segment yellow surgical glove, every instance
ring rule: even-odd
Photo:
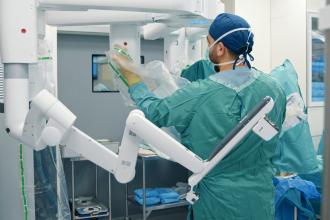
[[[121,73],[126,80],[128,84],[128,86],[132,86],[140,82],[141,82],[141,80],[140,76],[136,74],[136,70],[134,68],[133,63],[129,56],[128,56],[124,54],[128,54],[127,48],[124,47],[116,44],[116,45],[113,47],[122,50],[123,53],[113,53],[111,58],[117,65]]]
[[[135,73],[128,70],[126,70],[120,69],[121,72],[127,81],[128,85],[131,86],[132,86],[140,82],[141,82],[141,80],[140,76],[139,76]]]

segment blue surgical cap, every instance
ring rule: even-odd
[[[209,29],[209,34],[215,41],[224,34],[234,29],[241,28],[250,28],[250,26],[245,19],[239,16],[233,14],[227,13],[223,13],[218,15],[212,23]],[[237,55],[245,55],[243,56],[249,55],[252,50],[254,42],[253,39],[253,33],[249,37],[250,32],[246,30],[234,32],[226,36],[220,40],[229,50]]]

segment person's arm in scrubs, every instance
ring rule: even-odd
[[[133,100],[136,104],[144,113],[147,118],[155,124],[160,127],[164,127],[175,126],[184,129],[188,125],[190,121],[193,116],[193,113],[198,101],[197,96],[193,96],[194,91],[197,87],[199,83],[192,84],[177,91],[170,96],[163,99],[157,98],[154,94],[150,92],[146,85],[143,83],[139,83],[134,85],[130,86],[129,91]]]
[[[170,96],[163,99],[157,98],[154,94],[150,92],[146,85],[142,82],[140,77],[131,70],[127,69],[124,65],[119,65],[120,70],[123,75],[126,79],[128,83],[129,87],[129,92],[131,95],[131,97],[136,104],[144,113],[147,118],[155,124],[160,127],[164,127],[175,126],[183,129],[187,126],[191,119],[193,115],[193,111],[196,106],[198,98],[197,92],[199,83],[194,83],[184,88],[177,91]]]
[[[211,75],[215,73],[215,71],[211,65],[211,64],[209,61],[205,60],[199,60],[187,68],[181,71],[181,77],[185,78],[192,82],[199,80],[205,79],[209,77]]]

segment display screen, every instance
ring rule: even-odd
[[[115,74],[111,71],[113,71],[108,63],[108,60],[105,54],[93,54],[92,57],[92,71],[91,69],[92,77],[92,91],[97,93],[108,92],[119,92],[114,81],[114,78]],[[145,57],[144,56],[140,56],[141,64],[144,64]]]
[[[312,86],[312,96],[311,98],[313,102],[323,102],[325,97],[325,82],[324,82],[326,70],[325,65],[326,67],[325,58],[325,38],[323,33],[318,30],[318,18],[314,17],[312,19],[312,39],[311,37],[312,43],[312,53],[311,70],[312,78],[311,76]]]
[[[110,67],[108,63],[106,55],[102,54],[93,54],[92,57],[92,91],[95,92],[118,92],[118,91],[115,87]]]

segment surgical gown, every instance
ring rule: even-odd
[[[146,117],[159,127],[175,126],[180,133],[184,145],[202,158],[207,159],[220,140],[224,138],[237,123],[259,102],[266,96],[271,96],[275,102],[273,109],[268,116],[280,130],[285,114],[286,98],[284,93],[276,82],[267,75],[255,70],[244,67],[211,75],[208,79],[196,81],[177,91],[172,95],[163,99],[159,99],[152,94],[143,83],[136,84],[129,89],[132,98],[140,109],[145,113]],[[274,218],[274,189],[272,180],[274,173],[270,158],[274,155],[278,135],[268,142],[264,141],[251,131],[195,188],[200,198],[191,208],[188,218],[198,220],[269,220]]]
[[[192,82],[201,79],[205,79],[209,77],[211,75],[215,73],[215,71],[213,67],[211,62],[207,60],[199,60],[181,72],[181,77],[185,78]]]

